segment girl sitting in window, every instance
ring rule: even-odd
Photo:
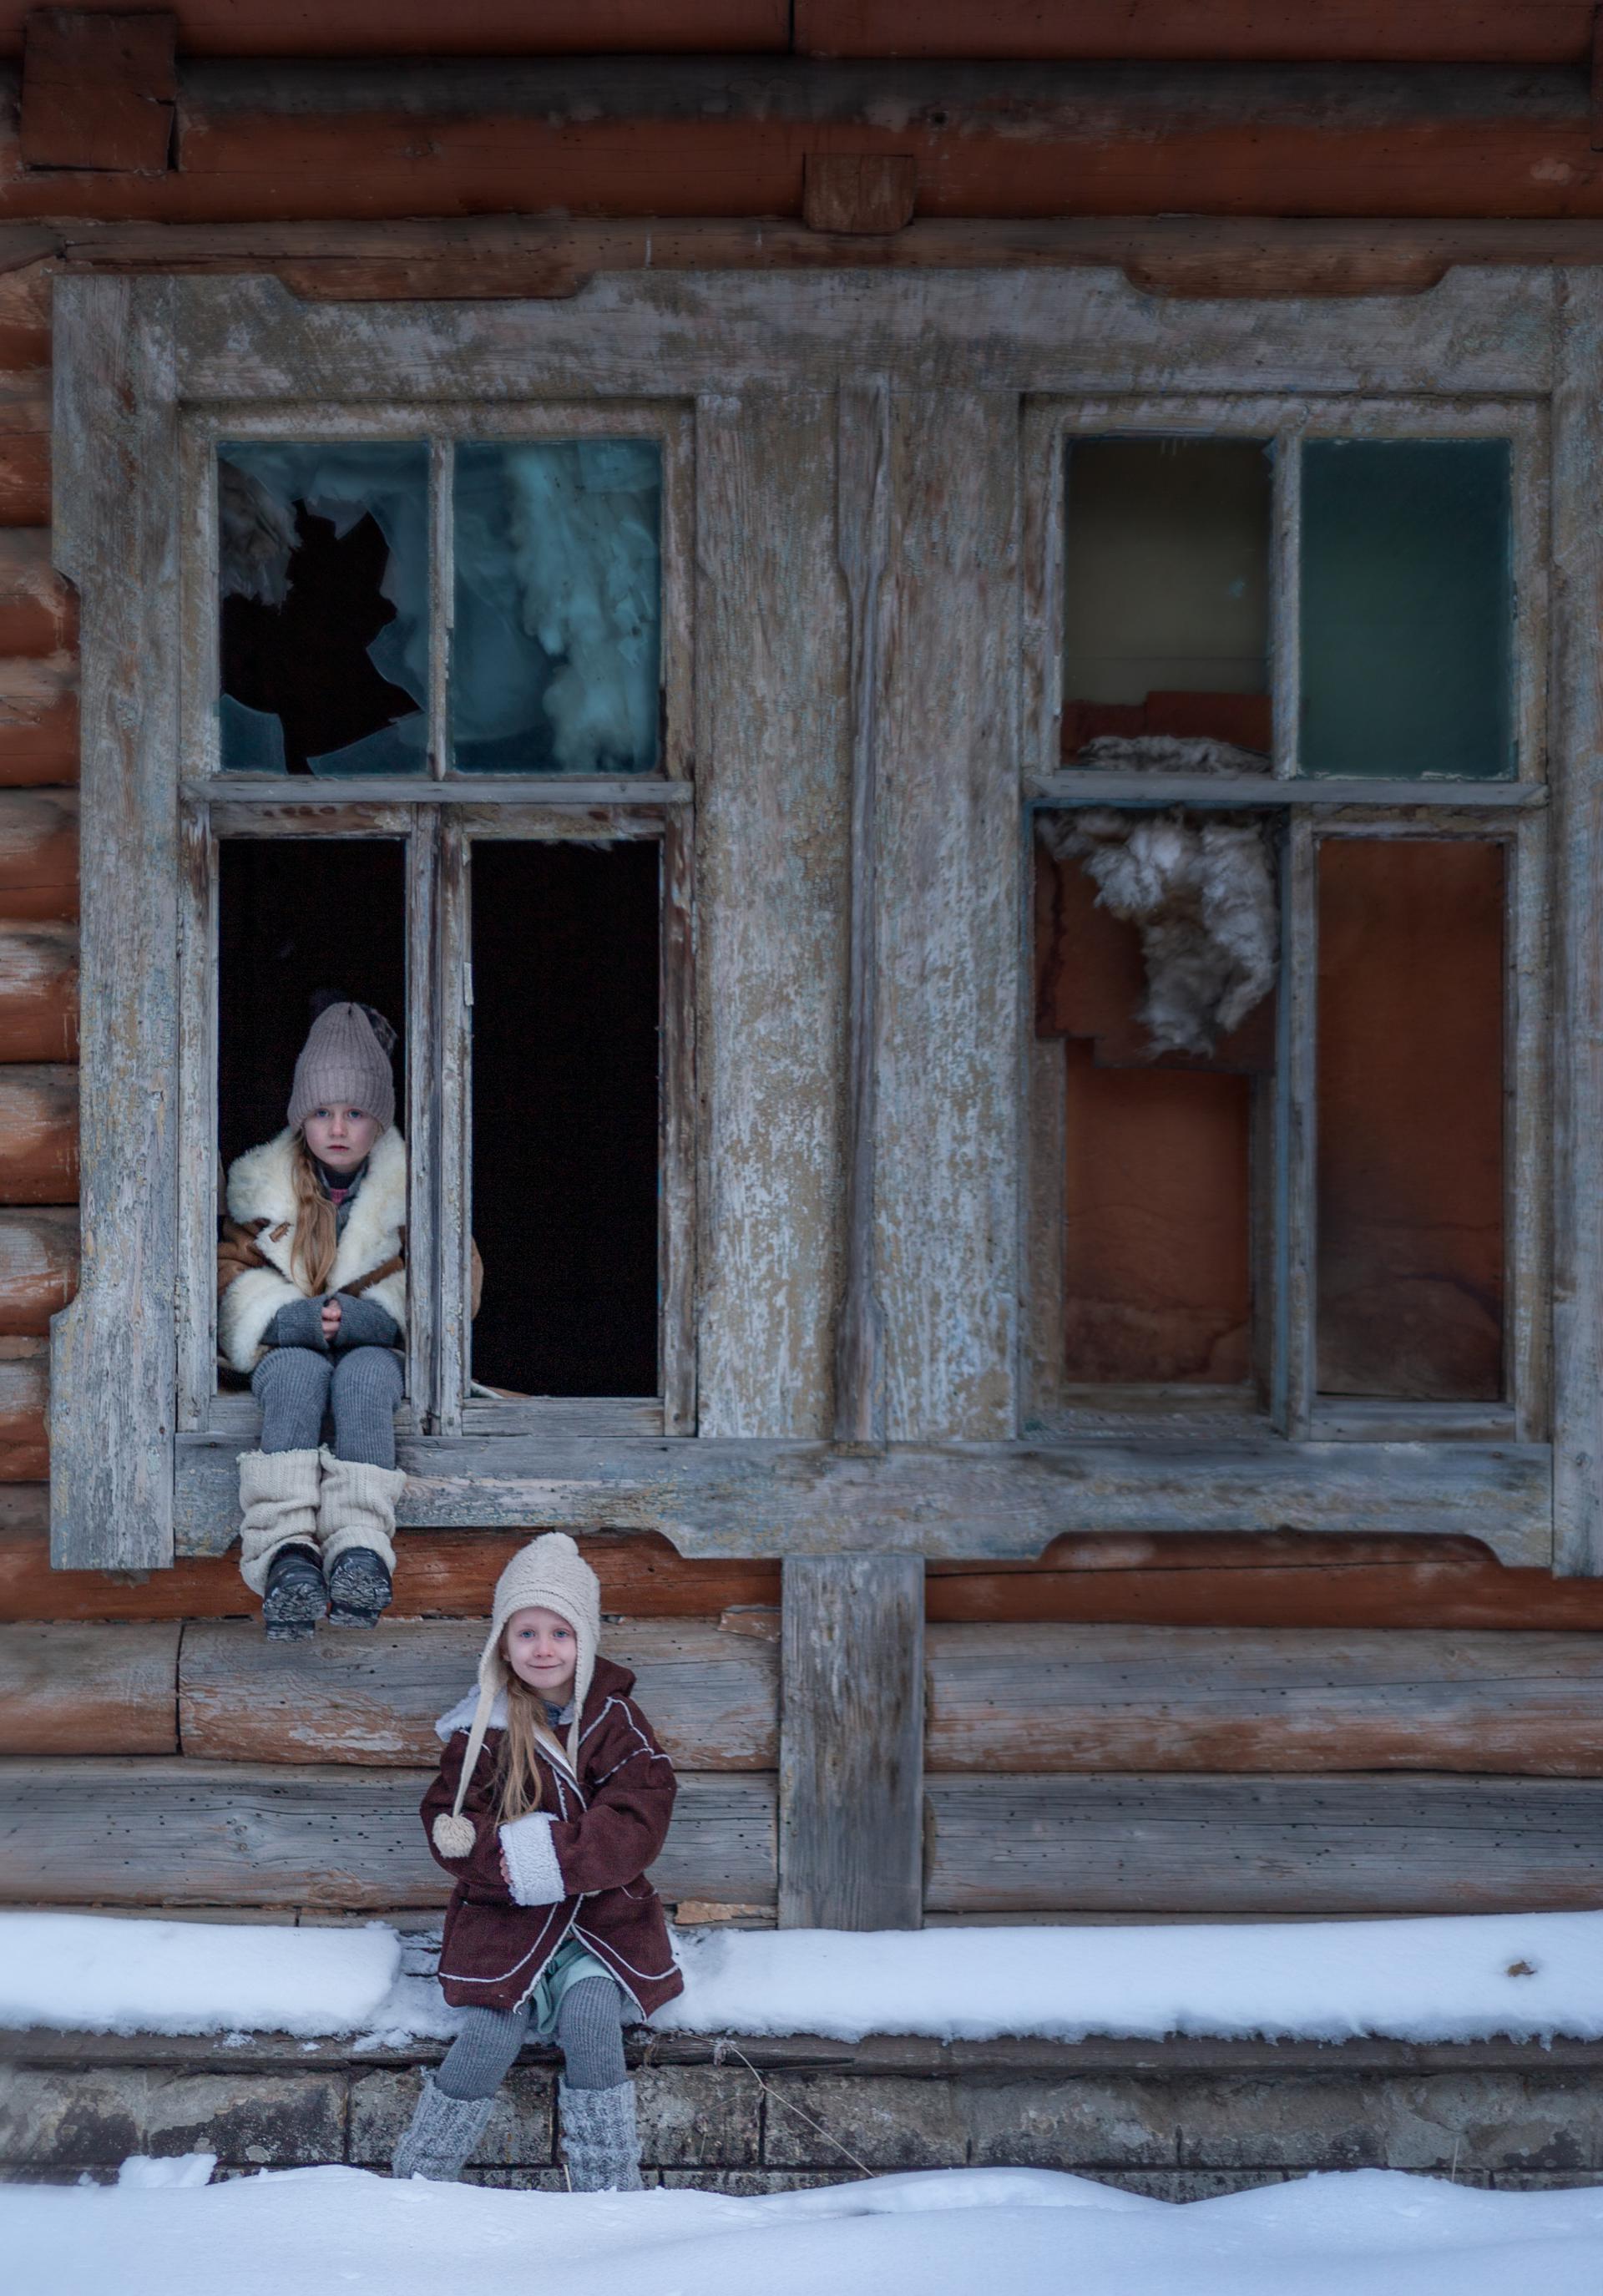
[[[370,1628],[390,1602],[395,1511],[406,1478],[396,1466],[394,1414],[403,1392],[407,1171],[405,1141],[394,1127],[393,1029],[367,1005],[336,1002],[316,1017],[296,1064],[285,1130],[237,1160],[229,1170],[218,1267],[218,1346],[224,1362],[249,1380],[264,1412],[259,1449],[241,1455],[241,1576],[262,1601],[268,1636],[295,1640],[310,1635],[326,1609],[332,1623]],[[332,1446],[323,1445],[325,1419],[331,1418]]]
[[[527,2038],[557,2038],[565,2055],[558,2108],[568,2181],[575,2191],[640,2187],[634,2096],[621,2040],[625,2012],[644,2019],[683,1989],[660,1901],[643,1873],[661,1853],[675,1795],[675,1774],[631,1693],[634,1675],[598,1653],[601,1594],[597,1578],[566,1533],[537,1537],[509,1563],[496,1585],[491,1628],[479,1661],[477,1688],[435,1725],[446,1750],[421,1809],[432,1851],[455,1883],[446,1917],[438,1973],[446,2001],[468,2013],[438,2073],[425,2073],[421,2097],[392,2161],[393,2174],[455,2180],[483,2134],[499,2087]]]

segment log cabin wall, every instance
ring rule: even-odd
[[[76,720],[73,598],[51,570],[48,455],[51,282],[73,268],[274,270],[307,296],[567,293],[598,267],[1113,263],[1154,292],[1423,291],[1453,263],[1603,258],[1603,174],[1589,83],[1591,5],[1419,9],[1083,8],[1066,51],[1032,8],[991,5],[977,61],[970,10],[921,8],[914,54],[900,6],[733,0],[547,12],[547,54],[614,47],[601,65],[528,60],[510,91],[474,62],[515,38],[521,12],[326,9],[285,58],[274,11],[201,0],[178,10],[173,85],[134,91],[173,119],[153,164],[27,160],[22,10],[0,6],[8,113],[0,132],[0,1897],[8,1901],[426,1916],[442,1895],[412,1818],[432,1718],[469,1675],[495,1577],[519,1540],[501,1529],[413,1532],[403,1538],[395,1611],[375,1637],[265,1645],[231,1558],[191,1556],[151,1574],[51,1570],[45,1440],[49,1318],[74,1292],[77,1245]],[[1594,1826],[1603,1783],[1603,1583],[1502,1566],[1472,1538],[1175,1535],[1060,1538],[1035,1564],[930,1563],[923,1578],[923,1917],[1395,1912],[1595,1900],[1596,1866],[1562,1846]],[[781,1566],[682,1559],[664,1539],[601,1535],[585,1542],[602,1578],[610,1644],[634,1665],[687,1781],[663,1886],[685,1917],[773,1919],[781,1900],[776,1816],[783,1756]],[[436,53],[450,37],[464,59],[424,133],[415,81],[348,59]],[[905,57],[906,124],[883,125],[881,59]],[[169,1822],[159,1859],[141,1841],[143,1815],[159,1800]],[[1023,131],[993,125],[1002,95],[1035,108]],[[1108,62],[1149,67],[1147,79],[1090,80]],[[894,213],[902,182],[915,183],[914,219]]]

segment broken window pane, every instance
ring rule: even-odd
[[[1301,576],[1301,767],[1313,775],[1493,778],[1514,771],[1511,690],[1510,460],[1508,441],[1310,441],[1303,449]]]
[[[1271,748],[1268,574],[1272,472],[1270,450],[1254,441],[1165,438],[1075,439],[1067,455],[1062,754],[1077,758],[1094,742],[1152,742],[1163,737],[1213,740],[1264,757]],[[1092,750],[1084,763],[1140,764],[1141,756]]]
[[[426,772],[429,628],[428,449],[422,443],[283,442],[225,442],[218,450],[221,647],[220,760],[224,771],[324,775],[407,774]]]
[[[660,711],[660,448],[650,439],[586,439],[552,442],[470,442],[456,449],[454,488],[455,587],[451,697],[453,764],[460,773],[650,773],[658,765]]]
[[[1320,1390],[1332,1395],[1489,1400],[1502,1394],[1504,849],[1492,840],[1340,840],[1324,841],[1320,851],[1317,1036],[1317,1343]]]

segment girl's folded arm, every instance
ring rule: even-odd
[[[437,1776],[426,1792],[420,1811],[430,1854],[454,1879],[466,1882],[476,1897],[490,1896],[509,1901],[511,1895],[503,1869],[495,1807],[492,1758],[483,1751],[463,1801],[462,1814],[474,1826],[474,1849],[463,1858],[446,1858],[439,1850],[432,1831],[437,1816],[453,1810],[468,1734],[463,1731],[455,1733],[447,1742]]]
[[[524,1904],[551,1903],[565,1896],[591,1895],[635,1881],[659,1857],[668,1829],[677,1784],[672,1766],[637,1710],[630,1708],[627,1742],[618,1748],[617,1765],[593,1782],[589,1806],[577,1818],[563,1818],[536,1811],[500,1829],[515,1900]]]

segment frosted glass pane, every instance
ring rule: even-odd
[[[220,658],[219,756],[223,770],[298,775],[421,774],[427,770],[429,558],[428,449],[422,443],[225,441],[218,449]]]
[[[653,440],[463,443],[456,451],[454,496],[455,602],[451,690],[453,764],[459,772],[587,775],[652,771],[658,762],[660,702],[660,450]]]
[[[1308,774],[1487,778],[1509,775],[1514,767],[1510,690],[1512,587],[1509,545],[1510,472],[1507,441],[1309,441],[1303,452],[1301,766]]]

